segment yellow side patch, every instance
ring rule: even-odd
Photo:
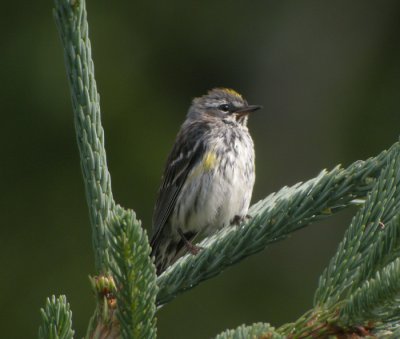
[[[211,152],[207,152],[204,156],[201,162],[193,169],[191,173],[188,177],[188,180],[191,180],[199,176],[205,172],[212,170],[216,165],[217,162],[215,153]]]
[[[214,168],[216,164],[216,157],[215,153],[211,152],[207,152],[204,157],[203,160],[203,166],[205,171],[210,170]]]

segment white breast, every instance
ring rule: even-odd
[[[191,231],[206,234],[212,233],[222,227],[229,225],[235,216],[245,216],[248,210],[255,178],[254,171],[254,150],[252,140],[245,127],[245,137],[237,138],[233,132],[230,136],[221,135],[219,139],[214,138],[213,142],[209,143],[207,151],[216,156],[213,168],[204,167],[202,162],[198,165],[204,168],[194,168],[188,177],[177,200],[175,208],[171,216],[171,222],[178,225],[185,232]]]

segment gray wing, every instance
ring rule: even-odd
[[[173,149],[168,158],[167,163],[155,207],[153,218],[153,235],[151,241],[151,245],[153,252],[158,248],[160,241],[160,236],[161,232],[168,220],[175,206],[177,198],[185,182],[188,175],[192,169],[203,157],[205,150],[203,146],[204,142],[199,142],[204,134],[204,128],[197,125],[197,127],[189,126],[185,129],[185,134],[180,131],[175,142]]]

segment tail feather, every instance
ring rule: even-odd
[[[152,239],[151,244],[152,248],[151,257],[154,257],[154,263],[156,267],[157,275],[159,275],[163,272],[179,258],[187,252],[184,240],[180,238],[176,239],[166,237],[162,235]],[[185,233],[185,238],[190,241],[194,240],[195,234],[191,232],[187,232],[189,233]]]

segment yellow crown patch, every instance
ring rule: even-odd
[[[228,88],[222,88],[223,91],[229,94],[237,97],[241,99],[242,99],[242,95],[235,91],[235,90]]]
[[[239,99],[243,100],[243,96],[234,90],[229,88],[219,87],[221,88],[215,88],[209,91],[208,90],[208,95],[212,94],[216,92],[223,92],[229,95],[237,97]]]

